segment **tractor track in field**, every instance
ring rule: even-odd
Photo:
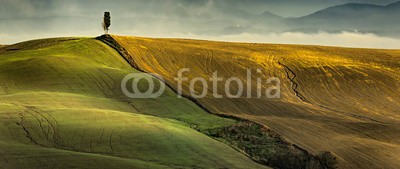
[[[349,112],[349,113],[344,111],[332,108],[331,108],[327,106],[316,104],[315,105],[323,109],[335,112],[339,112],[345,114],[346,114],[354,118],[365,121],[369,121],[375,123],[382,124],[380,125],[384,125],[387,124],[381,121],[377,120],[376,120],[372,118],[360,115],[354,114]]]
[[[30,132],[27,127],[23,124],[25,120],[25,118],[24,113],[20,112],[22,113],[19,113],[20,120],[19,122],[15,122],[15,124],[22,128],[22,129],[25,133],[25,137],[30,140],[30,142],[36,145],[40,145],[36,140],[35,142],[35,138],[34,140]]]
[[[214,54],[213,54],[212,50],[206,49],[205,50],[205,54],[206,52],[205,57],[206,57],[205,60],[206,64],[205,62],[205,70],[207,70],[210,72],[208,73],[213,73],[212,66],[212,62]]]
[[[99,139],[98,138],[97,142],[99,145],[103,139],[104,132],[105,128],[103,128],[102,127],[101,132]]]
[[[41,136],[44,136],[45,140],[57,147],[58,146],[62,146],[62,142],[59,135],[58,128],[58,123],[55,118],[50,115],[50,114],[43,111],[32,106],[25,106],[25,110],[24,111],[19,113],[19,115],[20,121],[14,123],[19,126],[20,126],[25,133],[26,133],[26,137],[30,140],[30,142],[36,145],[47,147],[49,147],[39,143],[38,141],[34,139],[30,130],[28,129],[34,127],[31,122],[28,123],[32,126],[27,127],[25,123],[26,123],[28,116],[34,118],[34,121],[36,121],[38,125],[37,127],[40,131],[41,134],[37,137],[44,138]],[[48,117],[45,116],[47,115]]]
[[[118,84],[115,79],[111,78],[113,77],[111,76],[103,70],[101,69],[97,69],[104,74],[108,77],[110,77],[108,78],[114,82],[114,84]]]
[[[35,116],[35,114],[28,110],[24,112],[31,114],[33,118],[34,117],[38,123],[42,133],[47,137],[45,138],[49,140],[50,139],[49,136],[50,131],[50,127],[47,127],[47,133],[43,126],[42,121],[44,120],[37,118],[39,117]]]
[[[91,131],[90,129],[90,133],[89,136],[90,134],[89,139],[89,148],[90,152],[94,152],[93,149],[93,144],[92,146],[93,143],[92,138],[93,140],[94,130],[93,128]]]
[[[112,152],[114,152],[114,148],[112,144],[112,140],[114,131],[112,128],[111,132],[108,142],[108,144]]]
[[[115,94],[113,93],[112,93],[114,88],[112,88],[106,80],[99,74],[97,74],[97,78],[101,80],[103,82],[99,84],[105,84],[105,86],[109,89],[105,91],[109,91],[111,92],[106,92],[106,96],[109,97]]]
[[[102,86],[94,76],[92,73],[92,75],[86,72],[83,73],[87,75],[86,76],[92,80],[95,84],[99,90],[100,91],[102,92],[104,96],[108,97],[107,93],[105,93],[103,89],[103,84]]]
[[[55,145],[61,145],[59,137],[57,126],[58,126],[57,122],[50,114],[46,113],[49,117],[44,116],[45,111],[40,110],[35,107],[31,106],[26,106],[26,107],[28,110],[28,112],[32,113],[32,114],[37,120],[37,115],[36,117],[33,113],[37,114],[38,115],[49,125],[47,129],[47,134],[43,129],[42,131],[47,137],[48,140],[51,141],[51,139],[48,138],[50,134],[50,131],[52,131],[52,141]],[[39,122],[39,125],[42,126],[42,124],[43,123]],[[52,120],[52,121],[50,120],[51,118]],[[42,127],[41,127],[42,129],[44,128]],[[39,119],[38,121],[40,121]]]
[[[10,129],[10,124],[14,124],[14,123],[11,117],[11,113],[5,113],[7,117],[9,122],[7,124],[7,128],[9,132],[12,139],[15,139],[15,137],[13,133],[11,127]]]

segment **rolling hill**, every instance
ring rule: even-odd
[[[359,49],[315,46],[233,43],[177,39],[156,39],[113,35],[96,38],[60,38],[36,40],[0,47],[0,167],[5,168],[195,168],[278,168],[330,168],[336,164],[331,160],[337,158],[339,168],[395,168],[399,165],[400,145],[398,138],[400,134],[399,111],[400,50]],[[211,78],[214,72],[218,70],[218,76],[225,78],[234,76],[245,82],[252,81],[251,88],[257,88],[257,78],[265,80],[271,77],[280,78],[280,99],[246,97],[232,98],[214,98],[209,89],[205,98],[190,98],[190,89],[200,93],[202,87],[197,84],[192,89],[188,80],[183,82],[184,99],[176,97],[177,83],[174,79],[181,68],[191,68],[183,75],[191,80],[195,77]],[[134,78],[153,77],[143,72],[157,73],[163,76],[168,87],[161,97],[153,99],[129,99],[122,93],[120,84],[125,75],[136,72]],[[226,94],[224,83],[219,83],[216,88],[222,95]],[[149,84],[139,81],[140,90],[146,90]],[[246,76],[248,68],[255,74],[248,80]],[[240,89],[234,85],[229,92],[235,93]],[[261,90],[268,89],[271,85],[263,84]],[[257,95],[256,90],[251,90],[251,96]]]
[[[183,92],[186,96],[190,96],[190,90],[201,92],[202,86],[197,84],[190,88],[190,80],[196,77],[211,78],[214,72],[218,70],[218,77],[236,77],[246,82],[247,69],[251,69],[256,74],[251,79],[253,89],[257,88],[257,76],[265,80],[271,77],[278,77],[281,82],[280,88],[281,94],[280,99],[258,98],[248,98],[244,96],[235,99],[223,98],[214,98],[209,87],[206,97],[194,99],[201,105],[211,112],[216,114],[239,117],[260,123],[265,125],[291,142],[315,154],[321,151],[330,151],[337,155],[339,160],[339,168],[397,168],[400,164],[400,140],[399,104],[400,100],[400,50],[383,50],[294,45],[233,43],[178,39],[152,39],[148,38],[119,36],[113,35],[113,38],[132,65],[146,72],[157,73],[163,76],[167,84],[177,91],[177,83],[174,79],[181,68],[191,68],[183,75],[189,79],[183,82]],[[217,88],[223,95],[225,87],[224,83],[219,83]],[[240,88],[233,86],[230,91],[235,94]],[[263,90],[271,86],[261,85]],[[256,69],[262,69],[261,73],[256,73]],[[257,94],[252,90],[252,96]],[[245,87],[244,93],[248,92]]]
[[[255,162],[243,153],[234,149],[234,147],[205,135],[204,131],[234,126],[242,123],[234,119],[215,116],[210,114],[188,99],[178,99],[175,93],[168,87],[161,97],[154,99],[129,99],[121,93],[120,83],[123,77],[130,73],[140,73],[134,69],[113,49],[98,40],[91,38],[56,38],[30,41],[7,46],[0,49],[0,168],[9,169],[78,168],[214,168],[269,168]],[[148,83],[139,82],[140,89],[147,89]],[[137,74],[135,78],[152,76],[146,74]]]

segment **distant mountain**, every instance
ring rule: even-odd
[[[298,18],[301,19],[340,19],[345,20],[350,18],[363,19],[368,19],[371,17],[373,18],[377,16],[387,17],[391,18],[394,17],[398,18],[397,14],[400,14],[400,2],[398,2],[386,6],[382,6],[367,4],[362,4],[352,3],[341,5],[336,6],[324,9],[310,15],[304,17]],[[358,18],[358,17],[362,17],[363,18]]]
[[[241,22],[238,24],[225,26],[223,30],[219,31],[218,34],[258,33],[272,33],[292,32],[315,33],[322,31],[331,33],[350,32],[371,33],[386,37],[400,38],[400,1],[387,5],[377,5],[357,3],[349,3],[326,8],[306,16],[295,18],[285,18],[274,14],[267,11],[259,15],[255,15],[247,13],[239,13],[234,16],[232,12],[227,16],[233,16],[236,18],[246,19],[246,22]],[[230,10],[223,10],[224,13]]]
[[[355,31],[373,33],[380,35],[400,37],[400,1],[395,3],[384,6],[365,4],[350,3],[336,6],[324,9],[307,16],[291,19],[287,19],[285,22],[290,31],[325,31],[330,32],[351,31]]]
[[[399,8],[400,6],[400,1],[398,2],[397,2],[387,5],[387,7],[392,8]]]
[[[259,17],[264,20],[280,20],[284,19],[284,18],[278,15],[272,13],[268,11],[267,11],[263,13],[259,16]]]

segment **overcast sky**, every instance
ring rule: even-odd
[[[355,32],[345,32],[329,33],[323,32],[310,34],[296,32],[276,33],[264,29],[263,34],[258,34],[253,21],[245,23],[247,13],[259,15],[267,11],[285,17],[299,17],[311,14],[319,10],[336,5],[348,3],[366,3],[380,5],[386,5],[400,0],[0,0],[0,44],[11,44],[26,40],[53,37],[76,36],[97,36],[102,34],[101,23],[102,16],[104,11],[110,11],[112,16],[111,33],[115,34],[158,37],[172,37],[206,39],[227,41],[278,43],[318,44],[323,45],[357,47],[384,48],[400,48],[400,40],[377,36],[373,34],[363,34]],[[226,29],[230,30],[241,29],[250,31],[235,34],[222,32]]]
[[[310,14],[324,8],[345,3],[367,3],[383,5],[395,2],[397,0],[0,0],[0,17],[5,18],[35,16],[58,15],[92,15],[91,11],[98,11],[111,10],[115,12],[120,12],[124,14],[131,13],[145,9],[172,9],[176,7],[182,7],[193,8],[206,5],[212,3],[216,5],[241,9],[251,13],[259,14],[267,11],[286,17],[297,17]],[[150,11],[156,13],[157,11]]]

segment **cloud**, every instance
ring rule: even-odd
[[[53,10],[55,6],[54,4],[56,4],[53,2],[60,0],[55,0],[55,1],[51,0],[1,0],[0,3],[0,17],[2,18],[23,17],[34,16],[39,14],[40,13],[46,13]]]

